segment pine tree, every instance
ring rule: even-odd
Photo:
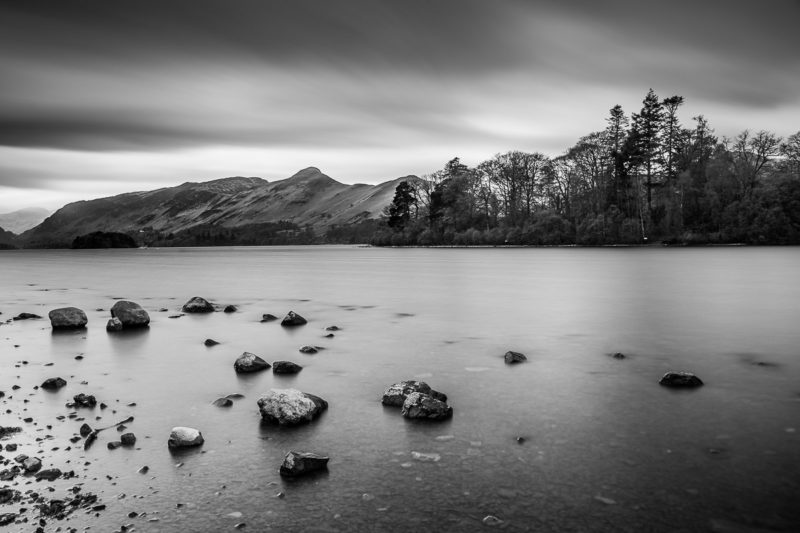
[[[638,165],[644,170],[647,211],[648,217],[652,212],[653,205],[652,198],[652,191],[659,183],[663,168],[663,160],[661,148],[661,138],[664,125],[664,107],[651,87],[643,102],[643,106],[639,114],[634,114],[632,129],[637,133],[636,156]]]

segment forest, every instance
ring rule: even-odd
[[[733,138],[718,138],[704,115],[695,116],[691,125],[681,124],[677,114],[685,99],[679,95],[660,99],[651,88],[638,112],[628,115],[618,104],[610,109],[605,130],[589,133],[556,158],[537,152],[508,151],[470,168],[454,157],[444,168],[425,176],[400,183],[378,226],[372,228],[370,243],[383,246],[430,245],[569,245],[652,244],[679,245],[736,243],[759,244],[800,244],[800,131],[784,139],[769,131],[743,131]],[[329,235],[325,240],[343,242],[344,235]]]

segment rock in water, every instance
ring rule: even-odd
[[[307,452],[300,452],[290,451],[286,455],[283,463],[280,468],[280,474],[283,476],[294,477],[326,469],[329,459],[329,457]]]
[[[313,346],[308,345],[301,347],[298,351],[305,354],[314,354],[318,353],[318,349]]]
[[[232,305],[228,305],[224,308],[223,312],[226,313],[233,313],[238,311],[238,309],[236,306]]]
[[[30,457],[25,459],[22,463],[24,470],[28,473],[34,473],[39,471],[42,467],[42,463],[40,459],[34,457]]]
[[[225,397],[221,397],[212,402],[213,405],[219,407],[230,407],[234,404],[233,403],[232,399]]]
[[[204,441],[202,434],[197,429],[186,427],[174,427],[171,431],[168,441],[168,448],[175,448],[197,446],[202,445]]]
[[[64,379],[60,377],[50,378],[46,380],[41,384],[41,388],[47,390],[57,390],[66,385],[68,383]]]
[[[120,300],[115,303],[111,309],[111,313],[112,317],[119,319],[124,328],[130,328],[145,327],[149,325],[150,319],[149,314],[138,304],[132,301]]]
[[[321,398],[295,389],[271,389],[257,401],[262,418],[283,425],[294,425],[309,422],[315,418],[328,407],[328,403]]]
[[[124,327],[122,322],[117,318],[112,318],[107,321],[106,330],[110,332],[118,331],[122,331]]]
[[[383,405],[391,406],[402,407],[409,394],[416,392],[424,393],[440,401],[447,402],[447,396],[443,393],[433,390],[427,383],[419,381],[410,380],[396,383],[390,386],[384,393],[382,400]]]
[[[280,326],[298,326],[306,324],[307,320],[298,314],[297,315],[294,311],[290,311],[282,321]]]
[[[234,364],[234,368],[237,373],[250,373],[265,370],[270,368],[270,364],[254,354],[245,351],[241,356],[238,357]]]
[[[38,315],[31,313],[23,312],[18,315],[14,317],[13,318],[14,321],[22,320],[35,319],[41,319],[42,317]]]
[[[52,481],[56,479],[62,475],[62,472],[57,468],[42,470],[35,474],[35,478],[37,481],[43,479],[50,481]]]
[[[512,351],[507,351],[504,356],[505,364],[514,364],[523,362],[527,361],[527,357],[523,354],[518,352]]]
[[[402,411],[402,415],[407,418],[437,420],[443,420],[451,417],[453,412],[452,407],[448,406],[445,402],[438,400],[427,394],[417,392],[409,394],[403,404]]]
[[[276,316],[268,313],[264,314],[262,314],[262,319],[259,321],[264,322],[270,322],[278,319],[277,318]]]
[[[183,313],[208,313],[214,311],[214,306],[202,297],[192,297],[182,308]]]
[[[136,438],[135,434],[131,433],[125,433],[120,436],[121,445],[127,447],[134,446],[136,442]]]
[[[687,372],[667,372],[659,381],[659,385],[678,388],[691,388],[703,385],[703,382],[694,374]]]
[[[277,361],[272,364],[273,373],[278,374],[295,374],[301,371],[303,367],[295,363],[288,361]]]
[[[48,315],[53,329],[77,329],[84,328],[88,321],[87,317],[84,311],[75,307],[65,307],[50,311]]]
[[[91,395],[87,395],[83,393],[79,393],[73,397],[74,403],[76,407],[94,407],[97,403],[95,396]]]
[[[213,339],[212,339],[209,338],[204,341],[204,345],[208,347],[211,347],[220,344],[219,342]]]

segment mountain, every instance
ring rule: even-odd
[[[21,209],[13,212],[0,214],[0,226],[6,230],[17,234],[34,227],[42,222],[50,213],[47,209],[33,207]]]
[[[188,182],[178,186],[143,192],[134,192],[94,200],[71,203],[58,210],[36,227],[21,234],[18,240],[26,246],[34,247],[67,245],[76,237],[96,231],[129,233],[135,237],[142,234],[173,234],[199,227],[226,228],[230,229],[288,221],[299,227],[309,226],[319,235],[334,226],[345,226],[376,218],[391,201],[397,184],[404,179],[418,179],[412,176],[400,178],[377,185],[345,185],[324,174],[317,168],[309,167],[287,179],[271,182],[256,177],[231,177],[200,183]]]
[[[17,241],[17,237],[14,233],[7,231],[0,227],[0,249],[5,249],[14,248]]]

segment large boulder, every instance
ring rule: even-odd
[[[237,373],[249,373],[261,371],[270,368],[270,364],[263,359],[256,355],[245,351],[241,356],[238,357],[234,363],[234,368]]]
[[[187,427],[173,427],[168,440],[168,448],[174,448],[189,447],[202,445],[204,443],[204,439],[200,431],[196,429]]]
[[[52,310],[48,315],[53,329],[77,329],[84,328],[88,321],[87,317],[84,311],[75,307],[66,307]]]
[[[281,323],[281,326],[285,326],[290,327],[303,325],[307,323],[306,319],[300,315],[295,313],[294,311],[290,311],[284,318]]]
[[[447,396],[443,393],[433,390],[427,383],[420,381],[409,380],[396,383],[387,388],[382,397],[382,404],[389,406],[402,407],[406,399],[411,393],[418,392],[429,395],[436,399],[443,402],[447,402]]]
[[[435,420],[443,420],[451,417],[453,410],[447,403],[439,400],[427,394],[418,392],[414,392],[407,397],[402,407],[402,415],[407,418]]]
[[[111,314],[113,318],[117,318],[122,324],[124,328],[131,328],[144,327],[148,326],[150,319],[149,314],[138,304],[132,301],[120,300],[115,303],[111,309]]]
[[[694,374],[687,372],[674,372],[672,371],[667,373],[660,379],[659,384],[663,386],[678,388],[690,388],[702,386],[703,384],[702,380]]]
[[[329,457],[307,452],[301,452],[289,451],[286,455],[283,463],[280,468],[280,472],[281,476],[294,477],[307,474],[312,472],[326,469],[329,459]]]
[[[214,312],[214,306],[202,297],[193,297],[187,302],[183,305],[182,310],[185,313],[207,313]]]
[[[257,401],[260,412],[263,419],[283,425],[294,425],[309,422],[315,418],[328,407],[328,403],[321,398],[295,389],[271,389]]]

